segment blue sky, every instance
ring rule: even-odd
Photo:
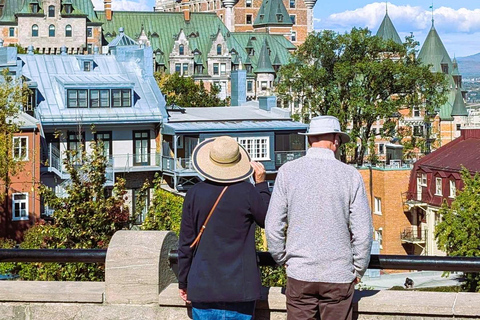
[[[480,53],[480,0],[433,0],[434,10],[435,26],[450,55],[459,57]],[[385,13],[385,2],[368,0],[318,0],[314,10],[314,26],[315,30],[331,29],[342,33],[349,30],[353,27],[367,27],[376,33]],[[418,41],[423,42],[431,26],[431,9],[432,1],[421,0],[398,0],[388,2],[388,12],[402,39],[412,31]],[[112,10],[146,10],[151,11],[156,0],[112,0]],[[92,0],[97,10],[103,9],[103,0]]]

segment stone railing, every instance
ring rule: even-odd
[[[162,231],[120,231],[115,234],[107,251],[106,261],[105,282],[77,282],[5,281],[0,282],[0,319],[46,319],[50,320],[65,319],[85,320],[100,319],[151,319],[174,320],[191,319],[191,309],[179,298],[175,274],[169,264],[169,252],[177,247],[177,238],[174,233]],[[480,319],[480,294],[470,293],[452,293],[405,291],[367,291],[356,291],[354,302],[355,319]],[[285,296],[281,288],[265,288],[262,299],[257,303],[256,319],[265,320],[286,319]]]

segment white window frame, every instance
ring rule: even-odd
[[[28,150],[28,136],[16,136],[14,137],[13,138],[13,154],[14,160],[19,161],[27,161],[29,157]],[[23,152],[22,151],[23,147],[22,146],[22,140],[25,140],[25,153],[24,157],[19,157],[21,156]],[[17,155],[17,151],[18,149],[18,153]]]
[[[375,230],[375,240],[378,241],[380,249],[383,249],[383,228],[379,228],[378,230]]]
[[[250,0],[246,0],[245,3],[245,7],[249,8],[252,7],[252,2],[254,1]]]
[[[242,145],[246,150],[250,156],[253,161],[271,161],[270,154],[270,137],[266,136],[258,136],[256,137],[238,137],[238,143]],[[265,153],[262,157],[261,150],[251,150],[254,149],[257,142],[265,146]],[[247,141],[250,143],[248,145]]]
[[[374,214],[381,215],[382,215],[382,206],[381,208],[382,202],[380,197],[374,197]]]
[[[15,221],[29,220],[28,201],[29,200],[28,193],[13,193],[12,196],[12,220]],[[22,203],[25,204],[24,213],[20,212],[20,216],[16,217],[15,214],[17,205],[21,205]],[[25,199],[16,200],[15,197],[19,195],[25,195]],[[21,207],[20,210],[22,210]]]
[[[427,174],[423,173],[421,175],[421,185],[425,187],[427,187]]]
[[[452,180],[449,180],[449,190],[450,194],[449,197],[451,198],[455,198],[456,196],[456,181],[454,179],[450,179]]]
[[[296,42],[297,40],[297,33],[296,31],[292,31],[291,34],[291,40],[292,42]]]
[[[442,196],[443,195],[442,190],[443,192],[442,187],[443,179],[440,177],[436,177],[435,180],[435,195],[440,196]]]

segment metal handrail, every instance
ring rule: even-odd
[[[445,271],[480,272],[480,257],[451,257],[429,256],[395,255],[379,255],[371,254],[369,269],[421,270]],[[107,249],[0,249],[0,262],[52,262],[63,263],[72,262],[95,263],[105,263],[106,257]],[[257,252],[258,260],[260,266],[277,266],[269,252]],[[178,264],[178,253],[175,249],[169,252],[169,261],[171,265]]]

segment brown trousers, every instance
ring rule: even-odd
[[[314,282],[307,282],[294,279],[289,277],[287,281],[286,298],[287,296],[287,320],[314,320],[318,319],[325,320],[351,320],[353,315],[352,303],[355,283],[336,283]]]

